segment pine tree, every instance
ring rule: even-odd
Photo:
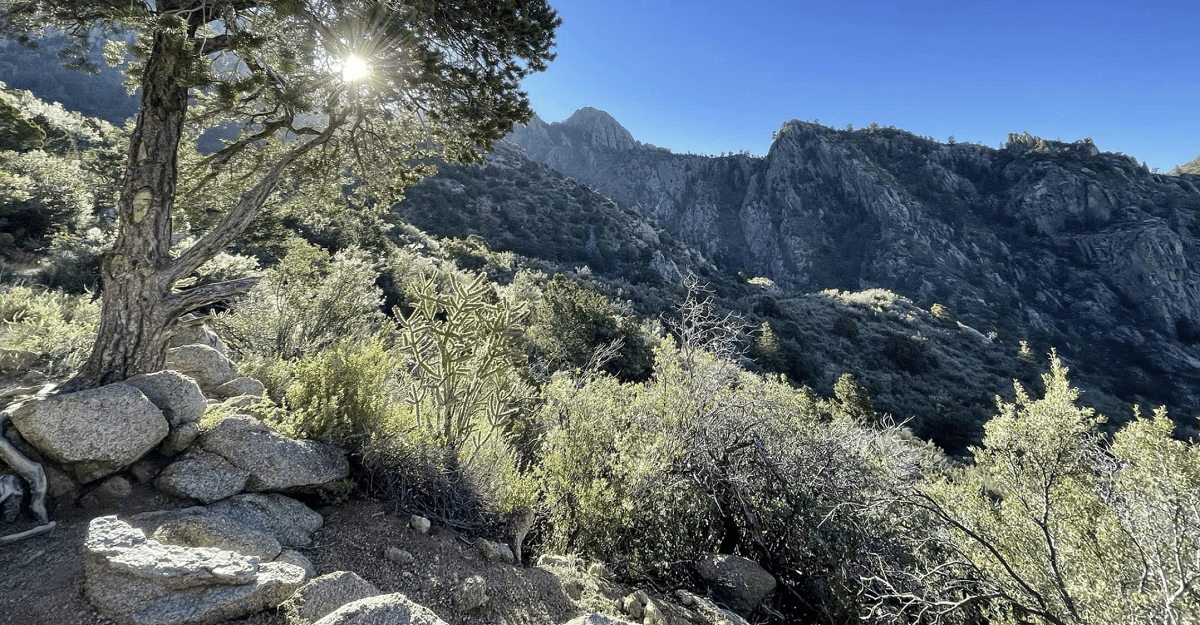
[[[84,62],[94,29],[130,29],[138,35],[133,56],[143,95],[118,196],[118,237],[102,268],[103,313],[92,355],[68,388],[97,386],[162,367],[167,338],[181,314],[246,291],[254,282],[246,279],[176,291],[175,284],[229,244],[246,228],[288,174],[339,189],[353,184],[366,203],[385,207],[426,170],[413,165],[419,158],[436,154],[451,160],[470,161],[532,113],[519,79],[547,67],[559,19],[544,0],[497,0],[448,3],[425,0],[404,3],[318,0],[182,0],[118,2],[103,0],[44,0],[6,4],[0,19],[2,29],[26,40],[54,26],[73,36],[76,58]],[[201,128],[232,122],[242,129],[239,138],[200,164],[210,183],[215,172],[232,167],[250,183],[212,229],[178,257],[170,254],[180,147],[193,121]]]

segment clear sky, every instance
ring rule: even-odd
[[[558,33],[557,57],[547,72],[527,78],[524,85],[538,114],[548,122],[562,120],[586,105],[608,111],[639,140],[681,152],[709,154],[743,150],[765,155],[773,132],[789,119],[816,121],[831,127],[889,125],[944,141],[952,135],[958,140],[1001,146],[1010,132],[1028,132],[1044,138],[1071,141],[1091,136],[1101,150],[1126,153],[1164,171],[1200,155],[1200,0],[1128,1],[992,0],[988,2],[916,0],[817,2],[770,0],[549,0],[564,21]]]

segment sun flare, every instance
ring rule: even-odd
[[[368,76],[370,72],[370,66],[361,58],[355,55],[350,55],[344,61],[342,67],[343,80],[347,82],[356,82]]]

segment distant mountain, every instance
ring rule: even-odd
[[[606,113],[585,109],[563,122],[548,124],[538,118],[509,137],[535,160],[555,168],[659,224],[679,240],[696,248],[728,273],[764,276],[783,288],[800,291],[890,289],[926,307],[942,303],[965,323],[1010,341],[1027,340],[1039,351],[1055,346],[1086,382],[1117,399],[1100,407],[1117,420],[1127,416],[1129,402],[1167,403],[1179,420],[1193,428],[1200,401],[1200,175],[1154,175],[1128,156],[1102,152],[1088,140],[1066,144],[1015,133],[1001,150],[972,144],[944,144],[889,127],[845,131],[797,121],[784,124],[766,157],[678,155],[636,142]]]
[[[623,208],[589,188],[529,159],[522,149],[501,140],[481,166],[438,163],[438,173],[406,190],[406,199],[395,207],[395,212],[407,222],[431,234],[443,237],[483,237],[490,249],[520,254],[570,267],[587,266],[589,270],[609,278],[620,278],[632,284],[681,283],[685,276],[692,275],[709,280],[726,280],[711,262],[692,249],[673,240],[670,235],[634,211]]]
[[[91,43],[89,59],[96,73],[65,67],[58,53],[68,42],[61,36],[51,36],[39,41],[37,48],[30,48],[12,40],[0,39],[0,81],[10,89],[28,90],[44,101],[60,103],[67,109],[119,125],[137,113],[138,98],[129,94],[124,84],[125,77],[120,70],[106,65],[102,54],[104,39],[97,32]]]
[[[839,377],[848,372],[869,389],[875,407],[904,421],[918,434],[959,453],[980,440],[982,423],[994,412],[994,395],[1010,392],[1013,377],[1033,382],[1039,371],[1031,354],[1021,358],[1016,341],[997,341],[958,321],[944,308],[923,309],[907,299],[879,288],[862,292],[830,291],[804,293],[783,291],[769,280],[721,272],[701,253],[677,240],[656,224],[579,183],[529,159],[523,150],[508,142],[499,142],[481,165],[439,164],[439,173],[406,190],[406,199],[395,207],[395,217],[430,234],[448,238],[435,246],[461,268],[487,271],[492,278],[507,283],[516,267],[535,267],[548,274],[564,272],[627,305],[645,319],[674,318],[674,304],[684,299],[684,279],[692,276],[715,293],[718,314],[735,313],[751,331],[745,367],[783,373],[829,397]],[[1108,407],[1117,401],[1099,389],[1089,397]],[[396,239],[401,245],[433,246],[418,239]],[[392,234],[411,232],[401,225]]]
[[[1192,174],[1200,174],[1200,156],[1185,164],[1177,166],[1168,172],[1169,175]]]

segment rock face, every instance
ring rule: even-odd
[[[236,416],[224,420],[213,429],[201,435],[197,443],[203,450],[221,457],[234,466],[248,473],[245,489],[254,492],[301,492],[319,487],[330,482],[346,478],[349,474],[349,466],[343,455],[331,445],[316,441],[294,440],[280,434],[261,421],[250,417]]]
[[[95,389],[29,401],[13,412],[12,422],[25,440],[48,457],[69,469],[81,483],[87,483],[114,473],[132,464],[154,448],[169,432],[168,424],[161,411],[138,389],[121,384],[114,384]]]
[[[114,517],[98,517],[91,522],[84,548],[85,593],[90,602],[105,616],[123,625],[206,625],[244,616],[277,605],[298,588],[304,580],[303,569],[284,563],[259,564],[258,559],[218,549],[179,547],[147,539],[142,531]]]
[[[1180,420],[1200,410],[1200,225],[1200,175],[1156,175],[1128,156],[1102,152],[1089,140],[1066,143],[1013,134],[1002,149],[970,144],[944,144],[889,127],[842,131],[798,120],[784,124],[766,157],[679,155],[636,143],[610,140],[613,129],[569,121],[549,124],[536,120],[509,136],[537,162],[553,167],[647,217],[730,273],[741,271],[773,280],[779,287],[798,291],[888,289],[912,299],[923,309],[940,302],[973,328],[1031,341],[1040,352],[1056,345],[1082,386],[1109,391],[1116,399],[1098,407],[1114,418],[1127,413],[1132,400],[1167,404]]]
[[[735,612],[742,615],[747,615],[755,609],[769,593],[775,590],[776,582],[775,578],[753,561],[736,556],[723,554],[709,556],[698,562],[696,568],[701,577],[710,584],[719,599]]]
[[[366,598],[345,605],[317,621],[315,625],[446,625],[446,623],[430,610],[409,600],[405,595],[397,593]]]

